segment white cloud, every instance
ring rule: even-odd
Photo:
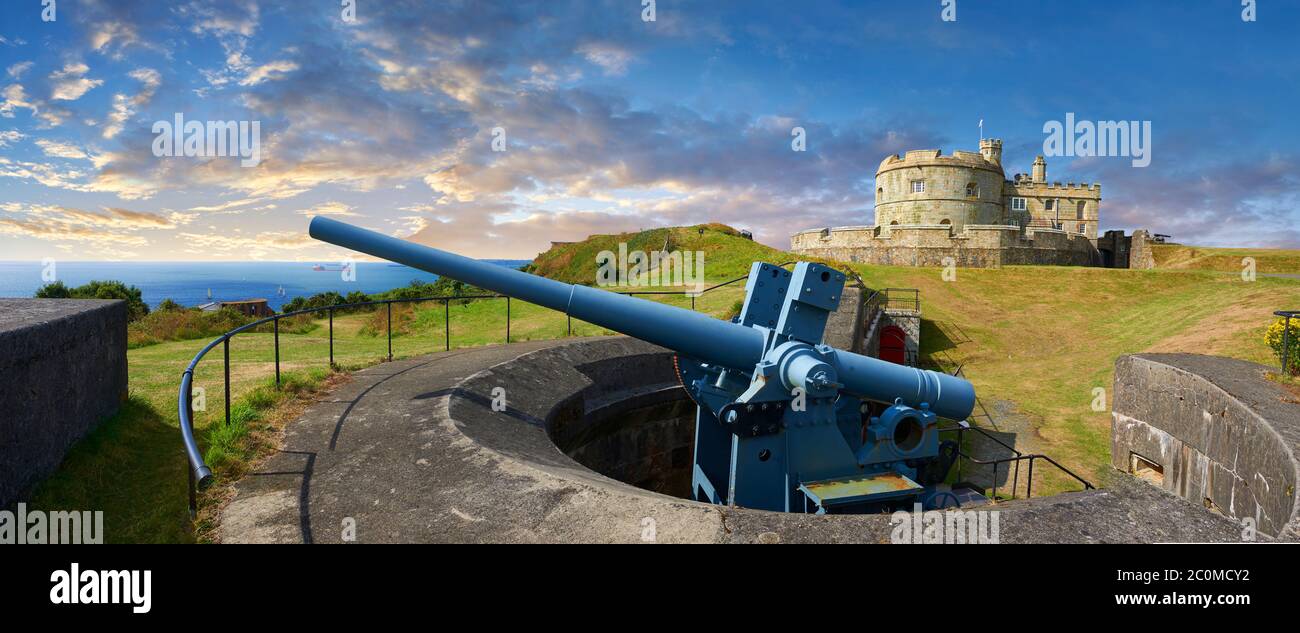
[[[23,74],[33,66],[33,61],[22,61],[14,64],[8,67],[6,72],[11,77],[15,79],[20,79]]]
[[[244,86],[253,86],[268,80],[273,80],[283,78],[284,74],[297,70],[300,67],[296,63],[285,60],[272,62],[253,68],[239,81],[239,85]]]
[[[24,88],[21,84],[11,84],[4,89],[3,93],[0,94],[5,99],[0,104],[0,116],[7,118],[13,118],[15,108],[22,108],[29,109],[36,113],[37,106],[29,100]]]
[[[620,75],[625,73],[628,65],[632,59],[631,53],[625,49],[612,43],[602,42],[586,43],[577,49],[590,62],[599,66],[609,75]]]
[[[25,135],[15,130],[10,130],[6,131],[0,131],[0,149],[20,140],[25,137]]]
[[[141,91],[130,97],[121,93],[115,94],[113,100],[113,109],[107,116],[107,121],[102,132],[102,137],[106,139],[112,139],[120,133],[126,122],[138,109],[151,101],[157,89],[161,82],[161,78],[158,72],[149,68],[140,68],[128,73],[130,77],[142,83]]]
[[[312,216],[324,215],[329,216],[362,217],[362,214],[356,213],[353,207],[344,203],[335,201],[330,201],[315,206],[309,209],[299,210],[297,213],[301,215]]]
[[[92,89],[102,84],[104,80],[88,79],[83,76],[90,70],[84,63],[68,63],[62,70],[53,72],[49,77],[53,82],[51,96],[51,100],[75,101]]]
[[[90,155],[80,148],[70,143],[46,139],[36,139],[35,144],[39,146],[47,156],[70,159],[88,160],[92,160]]]

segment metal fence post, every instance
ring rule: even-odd
[[[444,317],[445,335],[444,333],[445,343],[445,348],[448,352],[450,350],[449,327],[449,306],[450,298],[444,300],[444,309],[445,313]]]
[[[329,317],[329,365],[332,370],[334,367],[334,323],[333,325],[334,310],[332,306],[328,311]]]
[[[189,474],[188,485],[188,494],[189,512],[191,520],[195,520],[197,513],[197,500],[196,483],[193,465],[189,463],[188,456],[186,458],[186,468]],[[193,422],[193,385],[192,387],[193,374],[187,369],[182,378],[183,382],[185,373],[190,373],[190,379],[189,388],[186,392],[186,412],[192,428]]]
[[[224,364],[225,413],[225,422],[228,427],[231,420],[231,401],[230,370],[229,337],[226,337],[223,342]]]
[[[279,328],[278,324],[279,318],[278,316],[273,320],[274,328],[274,343],[275,365],[275,378],[277,390],[281,385],[280,351],[279,342]]]
[[[510,323],[511,309],[510,298],[508,295],[506,298],[506,344],[510,343]]]
[[[392,302],[390,301],[386,303],[387,310],[388,360],[392,361],[393,357],[392,348]]]
[[[1286,376],[1290,375],[1288,363],[1289,357],[1289,323],[1291,319],[1291,315],[1285,316],[1284,329],[1283,351],[1282,362],[1282,375]]]
[[[572,320],[570,315],[566,313],[567,327],[567,332],[566,336],[572,337]]]

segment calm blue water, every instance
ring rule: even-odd
[[[70,288],[94,280],[116,280],[140,288],[144,302],[155,308],[163,299],[170,298],[186,307],[208,302],[209,289],[213,300],[237,300],[264,297],[275,310],[295,296],[306,296],[331,290],[346,294],[356,289],[369,294],[407,285],[413,280],[433,283],[439,276],[415,269],[386,263],[360,262],[357,266],[355,281],[344,282],[336,264],[321,263],[330,271],[313,271],[313,263],[289,262],[79,262],[56,262],[55,276]],[[41,262],[0,262],[0,297],[30,297],[43,283]],[[499,265],[517,267],[527,264],[529,260],[484,260]],[[284,289],[283,297],[277,294],[280,287]]]

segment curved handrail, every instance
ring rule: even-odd
[[[194,356],[182,374],[178,395],[178,415],[183,444],[189,466],[189,511],[192,519],[197,514],[197,491],[211,484],[215,476],[203,458],[194,433],[192,409],[192,382],[198,364],[216,345],[225,345],[236,335],[269,323],[278,324],[279,320],[300,315],[329,311],[331,315],[334,311],[400,303],[439,301],[449,303],[454,300],[503,298],[510,299],[507,295],[495,294],[476,294],[390,299],[325,306],[294,311],[270,316],[240,326],[222,334],[211,341]],[[690,295],[689,290],[675,291],[620,291],[620,294],[639,295]],[[709,287],[696,294],[700,295],[747,278],[746,276]],[[277,329],[277,382],[279,377],[278,361],[278,333]],[[227,383],[226,395],[229,406],[229,388]],[[796,262],[787,262],[783,267]],[[227,373],[229,368],[227,355]]]

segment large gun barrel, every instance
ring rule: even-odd
[[[688,310],[591,287],[564,283],[410,242],[320,216],[311,220],[309,234],[316,239],[454,279],[498,293],[563,312],[581,320],[646,341],[708,363],[749,372],[765,357],[765,334],[758,329],[724,321]],[[899,365],[842,350],[835,353],[836,368],[846,390],[870,399],[890,403],[898,399],[914,407],[927,402],[931,410],[945,418],[964,420],[974,408],[975,390],[967,381],[944,374]]]

